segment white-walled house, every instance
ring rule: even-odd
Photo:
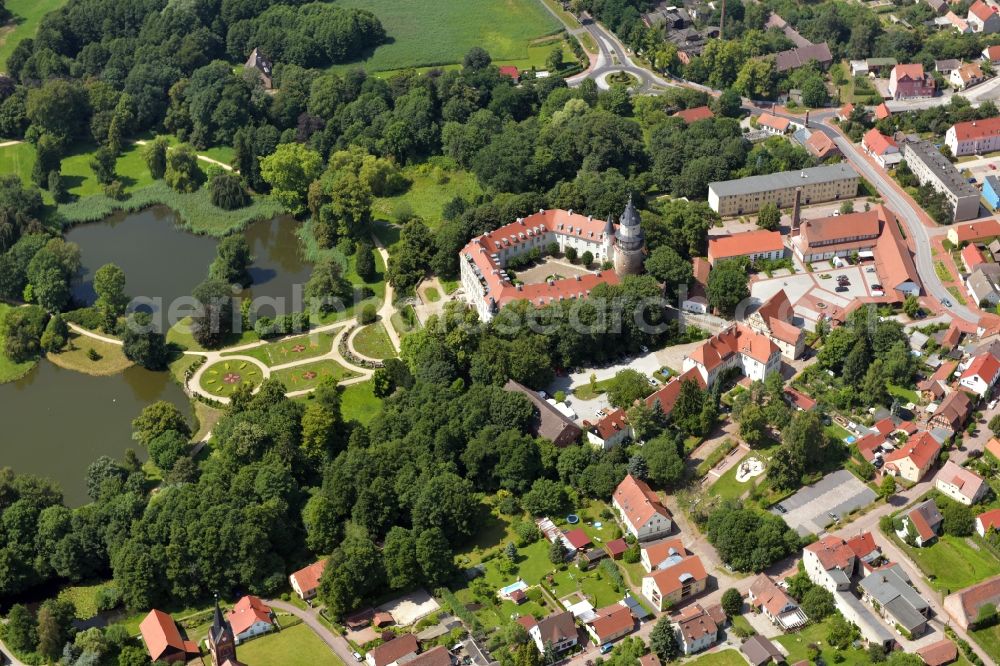
[[[712,386],[719,374],[731,368],[738,367],[751,381],[762,380],[770,373],[780,371],[782,354],[780,348],[766,335],[754,332],[748,325],[737,323],[710,338],[684,358],[683,371],[697,369],[708,387]]]
[[[803,551],[803,562],[807,575],[812,582],[831,592],[848,589],[855,567],[856,557],[853,551],[842,538],[829,535],[805,547]]]
[[[670,534],[673,526],[671,513],[663,504],[657,495],[645,482],[635,478],[629,473],[613,493],[612,503],[625,529],[640,541],[647,540]]]
[[[992,353],[986,352],[975,357],[961,375],[959,383],[962,388],[977,394],[981,397],[985,396],[1000,378],[1000,362]]]

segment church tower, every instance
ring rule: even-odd
[[[222,666],[226,664],[237,664],[235,638],[230,623],[224,619],[218,603],[218,598],[216,598],[214,620],[208,635],[208,640],[213,666]]]
[[[641,273],[643,269],[644,253],[644,236],[640,224],[640,217],[634,206],[631,194],[626,207],[620,218],[615,240],[614,269],[620,275],[635,275]]]

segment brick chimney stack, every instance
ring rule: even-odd
[[[800,226],[801,204],[801,188],[796,188],[791,221],[791,234],[796,235],[799,231]]]

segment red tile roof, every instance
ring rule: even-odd
[[[878,550],[878,547],[871,532],[865,532],[852,538],[846,542],[848,547],[850,548],[857,558],[862,559],[869,555],[874,551]]]
[[[828,243],[851,242],[843,239],[866,238],[874,238],[879,235],[883,221],[887,219],[887,214],[892,215],[882,206],[877,206],[871,210],[803,221],[801,231],[804,245],[808,247],[819,247],[821,243],[826,247]]]
[[[975,222],[953,225],[948,228],[949,234],[954,233],[959,243],[983,239],[996,236],[1000,236],[1000,222],[996,219],[988,219]]]
[[[326,559],[316,562],[293,573],[291,576],[294,577],[302,593],[307,595],[313,590],[318,588],[319,582],[326,565]]]
[[[997,377],[1000,372],[1000,361],[990,353],[985,353],[976,357],[970,364],[961,377],[963,379],[977,376],[981,378],[985,383],[989,384]]]
[[[583,529],[577,528],[565,533],[565,537],[572,547],[579,550],[588,546],[592,543],[590,538]]]
[[[927,666],[943,666],[957,660],[958,656],[958,650],[955,644],[950,640],[946,638],[916,650],[916,654],[920,657]]]
[[[698,604],[694,604],[683,609],[676,619],[677,626],[687,643],[697,641],[707,635],[718,635],[718,625],[711,615]]]
[[[593,425],[597,429],[597,433],[602,440],[606,440],[618,433],[627,430],[627,416],[624,409],[618,408],[608,413]]]
[[[673,115],[679,117],[689,124],[697,121],[714,117],[714,114],[708,106],[700,106],[679,111]]]
[[[854,558],[854,553],[842,538],[829,535],[805,547],[805,550],[812,552],[817,556],[824,569],[829,570],[835,568],[846,570],[851,566]]]
[[[924,431],[912,437],[902,446],[884,457],[886,464],[893,463],[908,457],[919,470],[926,470],[933,463],[941,449],[940,443],[928,432]]]
[[[758,334],[743,324],[735,324],[709,339],[702,345],[691,352],[690,359],[702,365],[710,372],[723,363],[728,358],[735,354],[745,354],[757,361],[766,364],[774,354],[780,353],[779,348],[766,335]]]
[[[709,239],[708,254],[708,261],[712,263],[729,258],[747,256],[751,254],[778,251],[785,249],[782,237],[779,231],[756,230],[725,236],[713,237]]]
[[[976,0],[969,8],[969,13],[984,21],[988,20],[993,14],[993,12],[990,7],[980,0]]]
[[[806,146],[808,150],[821,159],[825,158],[832,153],[839,150],[833,140],[823,132],[819,131],[812,133],[806,141]]]
[[[994,437],[990,439],[987,443],[985,447],[986,451],[990,453],[995,457],[1000,458],[1000,440]]]
[[[849,103],[841,107],[839,114],[842,118],[850,118],[855,108],[853,104]]]
[[[703,390],[707,388],[703,378],[697,370],[693,368],[678,376],[671,379],[662,387],[644,400],[647,407],[654,408],[657,403],[664,416],[669,416],[674,408],[684,382],[693,381]]]
[[[183,652],[195,654],[199,652],[197,645],[190,641],[185,641],[182,637],[178,628],[171,616],[157,609],[152,609],[140,624],[139,629],[143,640],[153,662],[166,654],[171,648],[178,652]]]
[[[984,529],[984,531],[1000,528],[1000,509],[992,509],[982,513],[977,517]]]
[[[891,149],[894,148],[898,149],[897,144],[892,138],[882,134],[877,128],[871,128],[863,137],[863,143],[869,152],[882,156]]]
[[[409,654],[417,652],[419,647],[416,636],[412,634],[403,634],[395,638],[372,649],[369,653],[373,660],[376,666],[386,666],[396,661]]]
[[[945,421],[952,430],[958,430],[963,426],[973,408],[972,402],[964,391],[953,391],[940,403],[937,410],[931,420],[934,421],[941,420]]]
[[[968,622],[973,622],[977,618],[980,607],[989,603],[996,605],[1000,600],[1000,575],[971,587],[957,593],[961,606]]]
[[[271,608],[256,596],[249,595],[243,597],[235,604],[233,609],[228,613],[227,618],[235,635],[241,634],[258,622],[272,624],[271,613]]]
[[[936,478],[939,481],[950,484],[958,488],[960,493],[970,500],[975,500],[980,494],[983,488],[987,485],[985,480],[972,470],[960,466],[951,459],[944,463]]]
[[[671,555],[677,555],[686,556],[690,555],[680,539],[670,539],[641,547],[646,554],[647,558],[653,568],[665,560]]]
[[[815,408],[817,404],[816,401],[803,393],[789,386],[785,386],[784,392],[791,405],[803,411],[809,411]]]
[[[682,588],[685,582],[692,580],[698,582],[703,581],[708,577],[703,564],[698,555],[691,555],[681,558],[678,562],[663,569],[656,569],[645,576],[652,578],[661,595],[665,597]]]
[[[639,658],[640,666],[661,666],[661,663],[658,657],[654,653],[650,653]]]
[[[920,80],[924,79],[924,72],[923,65],[919,63],[912,63],[908,64],[897,64],[890,75],[898,81],[903,79]]]
[[[670,519],[671,515],[670,511],[664,506],[656,493],[643,481],[636,479],[629,473],[615,490],[614,499],[624,512],[626,520],[634,527],[638,529],[645,525],[653,516],[658,514]]]
[[[879,433],[871,433],[854,442],[860,453],[868,462],[872,462],[875,457],[874,449],[886,442],[886,437]]]
[[[758,126],[769,127],[778,131],[783,132],[787,131],[790,125],[790,121],[786,118],[778,117],[768,113],[762,113],[758,118]]]
[[[891,112],[888,108],[884,102],[875,107],[874,114],[876,119],[882,119],[887,118],[891,116]]]
[[[697,257],[692,260],[693,275],[694,281],[702,286],[707,286],[711,266],[707,259],[702,257]]]
[[[597,619],[591,622],[590,626],[597,636],[600,643],[613,639],[625,631],[634,628],[635,621],[630,610],[625,606],[616,603],[612,605],[596,610]]]
[[[986,55],[989,60],[994,62],[1000,60],[1000,45],[992,45],[985,48]]]
[[[935,537],[937,533],[936,530],[942,519],[936,504],[933,500],[926,500],[911,509],[906,515],[916,530],[921,539],[925,542]]]
[[[437,646],[429,650],[406,662],[406,666],[451,666],[452,662],[452,655],[445,646]]]
[[[613,557],[623,554],[628,548],[628,544],[623,538],[619,538],[606,543],[606,548],[609,554]]]
[[[512,65],[499,66],[499,72],[502,76],[506,76],[513,79],[517,81],[519,77],[519,72],[517,67]]]
[[[766,574],[760,574],[752,583],[749,590],[753,598],[752,605],[765,608],[772,617],[779,617],[788,605],[796,605],[789,595],[783,590]]]

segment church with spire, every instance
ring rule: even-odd
[[[230,622],[224,618],[216,597],[213,623],[208,635],[208,644],[213,666],[246,666],[238,661],[236,654],[236,640]]]
[[[555,209],[543,210],[471,240],[460,252],[460,274],[466,300],[473,306],[484,321],[492,319],[505,304],[519,300],[526,300],[539,307],[563,301],[585,298],[597,284],[617,284],[623,276],[641,274],[646,254],[645,241],[639,215],[631,195],[616,225],[612,216],[603,221],[568,210]],[[579,270],[572,266],[565,267],[573,273],[568,277],[553,276],[531,282],[518,278],[508,268],[511,261],[526,254],[533,259],[539,259],[556,251],[566,259],[577,258],[584,260]]]

